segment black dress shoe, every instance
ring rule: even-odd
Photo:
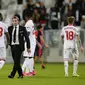
[[[14,76],[10,75],[9,74],[8,78],[14,78]]]
[[[22,75],[17,78],[23,78],[23,75]]]

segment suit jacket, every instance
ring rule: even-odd
[[[29,36],[27,34],[26,28],[22,26],[19,25],[19,36],[18,34],[19,40],[19,44],[22,52],[23,50],[24,52],[24,43],[25,41],[26,39],[27,45],[28,50],[30,47],[30,43]],[[10,40],[10,46],[13,46],[11,44],[12,40],[12,36],[13,26],[9,26],[8,29]],[[25,40],[23,39],[25,38]]]

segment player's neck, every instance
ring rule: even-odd
[[[68,26],[73,26],[73,24],[68,24]]]

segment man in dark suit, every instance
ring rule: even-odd
[[[12,55],[12,57],[14,61],[14,65],[11,73],[8,77],[9,78],[14,78],[14,77],[16,73],[16,71],[18,71],[19,77],[17,78],[23,78],[22,71],[20,64],[21,55],[24,50],[24,38],[26,40],[27,44],[27,49],[29,53],[30,51],[30,45],[29,36],[28,38],[26,28],[19,25],[19,18],[16,16],[15,15],[12,19],[13,26],[8,27],[8,30],[10,38],[10,43]]]

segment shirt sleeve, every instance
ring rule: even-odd
[[[79,35],[79,30],[76,28],[75,27],[76,31],[76,35],[80,36]]]
[[[64,36],[64,32],[63,27],[60,34],[62,36]]]
[[[28,23],[25,25],[27,32],[32,32],[34,29],[34,25],[32,23]]]
[[[4,25],[4,31],[5,33],[8,32],[8,26],[6,25]]]

